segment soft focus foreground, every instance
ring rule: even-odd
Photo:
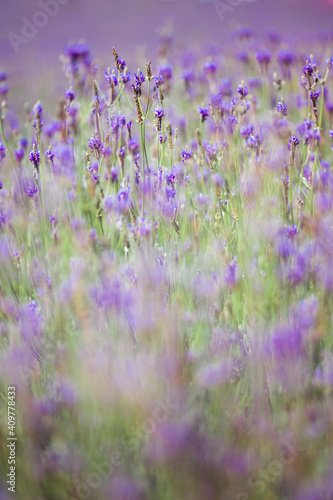
[[[134,73],[114,48],[114,66],[98,72],[86,43],[69,44],[62,58],[64,94],[54,105],[54,120],[47,116],[40,101],[18,121],[11,110],[10,76],[1,72],[0,203],[0,350],[1,441],[0,446],[0,499],[8,499],[7,387],[16,387],[16,494],[22,500],[112,499],[117,500],[332,499],[333,367],[332,338],[333,240],[332,214],[333,176],[331,165],[333,136],[332,43],[328,35],[311,42],[312,57],[304,47],[289,47],[274,34],[258,40],[250,29],[240,28],[233,36],[232,49],[212,50],[206,54],[188,50],[175,54],[170,33],[161,34],[158,61]]]

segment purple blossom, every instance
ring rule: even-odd
[[[1,85],[0,86],[0,96],[6,96],[9,91],[9,85],[7,84],[3,84]]]
[[[188,151],[184,150],[182,150],[181,157],[183,158],[183,162],[184,161],[188,160],[192,158],[192,153]]]
[[[204,71],[206,75],[211,75],[216,73],[217,69],[217,65],[212,61],[205,61],[204,66]]]
[[[140,86],[141,84],[145,82],[145,77],[142,71],[141,71],[137,74],[134,73],[134,75],[136,83],[136,87]]]
[[[300,141],[298,137],[296,136],[292,136],[289,140],[288,145],[288,147],[289,151],[292,147],[296,148],[300,143]]]
[[[286,116],[288,112],[288,108],[286,103],[279,101],[277,105],[277,110],[282,116]]]
[[[32,198],[38,193],[38,189],[36,185],[30,182],[27,188],[26,189],[26,195],[31,198]]]
[[[249,61],[249,56],[247,51],[243,50],[237,52],[237,58],[240,62],[244,63],[248,63]]]
[[[159,119],[163,118],[165,115],[164,110],[162,108],[158,107],[159,108],[155,108],[154,113],[155,113],[155,117]]]
[[[285,49],[280,49],[278,52],[277,56],[277,60],[279,63],[280,64],[289,67],[287,66],[291,66],[294,62],[295,60],[295,56],[294,53],[289,50]]]
[[[76,94],[72,89],[68,89],[66,92],[66,98],[69,103],[73,102],[74,98],[75,100]]]
[[[167,81],[171,80],[173,75],[173,71],[172,67],[168,62],[167,64],[161,65],[158,68],[158,74],[159,78],[163,81]]]
[[[238,92],[242,98],[246,97],[248,94],[249,93],[248,88],[246,85],[240,84],[238,87]]]
[[[198,111],[201,116],[201,121],[204,122],[209,115],[209,109],[207,108],[205,108],[201,106],[199,106]]]
[[[29,159],[32,164],[33,162],[34,167],[38,169],[38,168],[40,164],[40,151],[37,149],[32,149],[31,151],[30,149]]]
[[[313,91],[315,92],[311,91],[310,94],[310,99],[316,101],[318,100],[316,99],[318,99],[320,95],[320,91],[316,90],[318,91]]]
[[[116,167],[114,166],[112,166],[111,169],[111,175],[110,179],[112,183],[113,183],[117,182],[118,178],[118,171]]]
[[[8,78],[8,73],[4,71],[0,71],[0,82],[6,81]]]
[[[256,58],[260,65],[266,66],[270,63],[271,59],[271,52],[267,50],[260,50],[262,51],[258,51],[256,55]]]
[[[125,71],[121,73],[121,78],[122,82],[124,85],[130,81],[131,79],[131,75],[129,71]]]
[[[234,287],[236,283],[236,272],[238,267],[237,264],[237,260],[235,256],[233,260],[233,261],[227,265],[224,275],[226,285],[230,288]]]
[[[306,76],[310,76],[312,75],[314,71],[312,65],[308,62],[304,65],[303,70],[303,74]]]
[[[183,79],[186,83],[193,82],[195,78],[195,74],[193,70],[186,70],[182,73],[182,77]]]
[[[88,58],[90,51],[90,46],[85,43],[71,43],[73,44],[68,44],[65,49],[65,54],[70,58],[72,62],[76,62],[79,60],[85,60]]]
[[[19,146],[23,148],[24,150],[27,149],[28,145],[28,139],[24,137],[20,138],[19,142]]]
[[[241,126],[239,131],[240,135],[246,138],[248,138],[252,133],[253,135],[254,129],[254,125],[252,124],[248,125],[243,125]]]
[[[0,141],[0,161],[4,159],[6,155],[6,148]]]
[[[223,96],[230,97],[232,93],[232,84],[230,80],[228,79],[222,79],[220,87],[220,91],[222,95]]]
[[[46,150],[45,153],[47,156],[50,163],[54,163],[53,162],[55,156],[53,152],[51,151],[53,150]]]
[[[135,138],[132,138],[128,143],[128,149],[133,158],[137,159],[139,155],[140,148],[139,144]]]

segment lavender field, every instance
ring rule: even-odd
[[[333,334],[333,32],[304,9],[304,23],[314,24],[313,32],[277,29],[266,32],[249,26],[260,19],[260,2],[252,2],[252,23],[227,24],[227,16],[242,17],[241,9],[228,0],[210,5],[210,15],[226,22],[225,41],[209,39],[207,31],[185,40],[176,24],[160,18],[153,45],[141,50],[135,36],[125,42],[110,35],[110,49],[96,55],[93,33],[86,32],[86,40],[68,38],[57,61],[46,71],[49,54],[38,49],[38,65],[25,69],[24,59],[34,58],[34,45],[8,35],[0,69],[0,500],[311,500],[333,500]],[[316,3],[318,12],[329,12],[329,2]],[[46,33],[38,31],[35,42],[40,44]]]

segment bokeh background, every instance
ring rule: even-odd
[[[9,33],[21,36],[25,18],[32,21],[34,14],[40,10],[39,0],[0,0],[0,68],[6,69],[10,74],[10,83],[17,99],[16,108],[20,108],[27,95],[32,102],[51,94],[63,92],[63,86],[60,79],[59,58],[69,40],[85,39],[91,46],[96,62],[104,73],[105,65],[113,64],[112,46],[116,45],[120,54],[134,70],[147,59],[154,61],[158,37],[165,22],[173,23],[174,34],[180,49],[191,44],[230,44],[233,40],[228,36],[237,26],[246,25],[261,33],[273,30],[280,32],[289,45],[293,45],[293,39],[303,37],[309,41],[313,35],[333,29],[333,0],[243,0],[242,4],[234,7],[219,16],[214,5],[217,0],[60,0],[65,5],[59,5],[59,13],[48,20],[47,24],[38,30],[37,34],[25,44],[20,44],[16,54],[9,39]],[[220,4],[232,4],[234,0],[220,0]]]

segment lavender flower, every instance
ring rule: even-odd
[[[205,61],[204,66],[204,71],[207,76],[215,74],[217,70],[217,65],[212,61]]]
[[[207,108],[205,108],[201,106],[199,106],[198,111],[201,116],[201,121],[204,122],[209,115],[209,109]]]
[[[313,101],[317,101],[317,99],[318,99],[320,95],[320,91],[316,90],[318,91],[311,91],[310,94],[310,99]]]
[[[16,161],[20,164],[22,161],[24,157],[25,151],[24,153],[24,149],[20,147],[15,149],[14,154]]]
[[[237,90],[241,97],[242,98],[246,97],[248,94],[249,93],[248,88],[244,83],[245,82],[241,82],[243,83],[238,86],[238,90]]]
[[[85,43],[74,43],[66,45],[65,54],[70,58],[72,62],[76,62],[79,60],[85,60],[88,58],[90,51],[90,46]]]
[[[28,139],[24,137],[20,138],[19,142],[19,146],[23,148],[24,150],[27,149],[28,145]]]
[[[158,68],[158,75],[160,79],[163,82],[168,81],[172,79],[173,72],[172,67],[171,65],[167,63],[168,64],[160,65]]]
[[[0,85],[0,96],[6,97],[6,96],[9,91],[9,85],[7,84],[4,84]]]
[[[31,151],[30,149],[29,159],[30,161],[38,171],[39,168],[40,162],[40,151],[34,147]]]
[[[181,157],[184,159],[181,161],[185,161],[188,160],[192,158],[192,153],[190,151],[184,150],[183,150],[181,154]]]
[[[124,85],[130,81],[131,80],[131,76],[130,72],[126,71],[125,71],[121,73],[121,76],[122,82]]]
[[[36,185],[30,182],[28,187],[26,189],[26,195],[31,198],[32,198],[38,193],[38,189]]]
[[[271,52],[267,50],[262,50],[257,52],[256,57],[257,60],[261,67],[262,66],[266,70],[271,60]]]
[[[308,62],[304,65],[303,70],[303,74],[308,77],[310,77],[312,75],[314,71],[312,65]]]
[[[290,138],[288,144],[288,149],[291,150],[292,148],[296,148],[300,143],[300,141],[298,137],[296,136],[294,136]]]
[[[278,113],[280,113],[283,117],[287,115],[288,111],[288,109],[287,104],[283,101],[279,101],[277,105],[277,109]]]
[[[282,67],[283,77],[289,79],[291,75],[290,73],[290,69],[292,65],[293,65],[295,60],[295,56],[294,53],[288,50],[284,49],[280,49],[278,52],[277,57],[278,62],[281,66]]]
[[[0,161],[4,159],[6,155],[6,148],[0,141]]]
[[[72,103],[76,96],[76,94],[72,89],[68,89],[66,92],[66,99],[68,103],[68,104]]]

